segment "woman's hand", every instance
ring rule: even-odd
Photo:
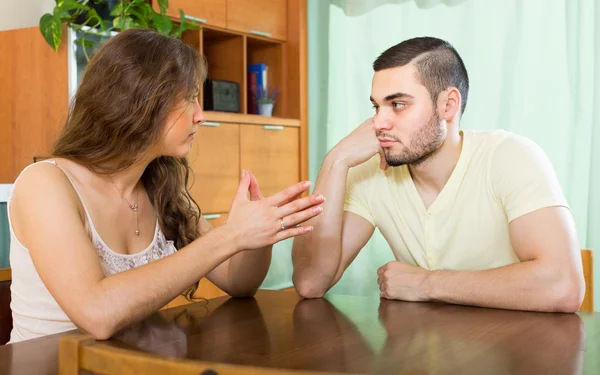
[[[302,223],[320,214],[322,210],[323,197],[319,195],[313,195],[299,199],[295,199],[309,189],[311,182],[302,182],[289,187],[267,198],[262,197],[255,177],[249,171],[243,171],[238,191],[235,197],[225,226],[226,226],[233,237],[238,251],[265,247],[285,239],[306,233],[312,230],[312,226],[303,226]]]

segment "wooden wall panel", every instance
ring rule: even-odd
[[[0,183],[12,183],[23,168],[31,163],[34,155],[47,155],[66,117],[68,105],[67,51],[65,36],[60,49],[57,53],[46,43],[37,27],[27,28],[0,32]]]

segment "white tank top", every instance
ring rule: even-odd
[[[61,308],[40,279],[27,248],[17,239],[12,227],[10,216],[10,202],[12,195],[11,190],[7,204],[10,233],[10,263],[12,271],[11,298],[11,306],[13,321],[10,343],[21,341],[70,330],[77,328]],[[89,212],[77,188],[67,173],[63,170],[81,201],[86,214],[86,227],[93,243],[106,276],[134,268],[173,254],[176,250],[172,241],[166,240],[157,222],[153,240],[147,248],[139,253],[128,255],[116,253],[108,247],[96,230]],[[54,160],[47,160],[42,162],[50,163],[60,168]],[[31,165],[26,168],[39,164],[40,162]]]

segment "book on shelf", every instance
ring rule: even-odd
[[[248,74],[247,82],[248,86],[248,114],[258,114],[258,100],[257,96],[261,92],[268,92],[267,78],[268,74],[268,66],[265,64],[252,64],[248,66],[247,74]]]

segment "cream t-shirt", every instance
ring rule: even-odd
[[[344,210],[361,216],[379,229],[389,244],[397,260],[428,269],[463,270],[481,270],[508,265],[519,261],[512,248],[509,233],[509,223],[516,218],[539,209],[552,206],[568,206],[550,161],[540,147],[528,139],[502,130],[486,131],[476,131],[464,130],[463,135],[463,147],[457,164],[446,185],[427,210],[416,189],[407,166],[391,167],[384,171],[379,168],[379,154],[360,165],[350,169],[348,176]]]

